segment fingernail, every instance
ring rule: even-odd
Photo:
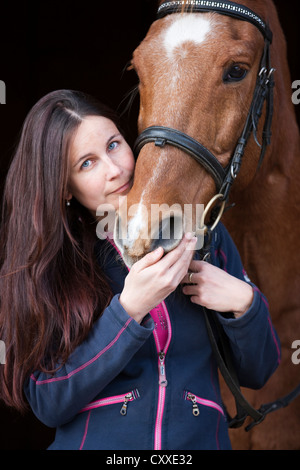
[[[196,246],[197,241],[197,237],[193,237],[190,241],[189,240],[186,246],[186,250],[189,250],[194,251],[194,250]]]
[[[185,237],[189,240],[191,240],[193,237],[193,233],[189,232],[188,231],[185,235]]]

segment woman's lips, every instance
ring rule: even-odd
[[[132,182],[131,178],[129,181],[111,193],[112,194],[120,194],[124,192],[125,191],[130,188],[131,184],[131,180]]]

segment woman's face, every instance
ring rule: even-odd
[[[122,200],[128,193],[133,183],[133,175],[135,163],[133,154],[129,146],[112,121],[104,117],[94,116],[89,116],[84,119],[78,128],[70,146],[70,171],[68,185],[68,200],[73,196],[85,207],[96,216],[97,207],[103,204],[111,204],[117,210]]]

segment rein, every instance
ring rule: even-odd
[[[256,142],[261,149],[258,168],[261,166],[267,146],[271,139],[271,126],[273,110],[273,89],[274,85],[273,74],[275,69],[271,68],[269,47],[272,41],[272,33],[267,24],[251,10],[241,5],[231,2],[222,2],[203,0],[187,0],[184,11],[194,13],[212,11],[230,16],[240,20],[248,21],[255,25],[264,36],[265,43],[252,100],[243,130],[227,167],[223,168],[215,156],[199,142],[181,131],[163,126],[152,126],[145,129],[138,137],[134,145],[134,151],[137,155],[145,144],[152,142],[157,146],[162,148],[166,145],[170,145],[182,150],[191,156],[208,171],[214,180],[218,194],[218,199],[227,202],[230,189],[240,170],[242,159],[249,137],[253,133]],[[180,1],[166,1],[160,5],[157,16],[158,20],[170,14],[181,12],[184,2]],[[261,145],[259,144],[256,135],[258,122],[262,114],[263,105],[266,101],[266,114]],[[220,221],[224,208],[222,204],[218,217]]]
[[[152,126],[145,129],[138,137],[134,145],[134,151],[137,156],[145,144],[152,142],[158,147],[162,148],[166,145],[170,145],[182,150],[193,158],[208,171],[214,180],[218,192],[209,202],[201,219],[201,229],[206,230],[206,241],[202,251],[202,259],[208,259],[212,232],[221,218],[228,198],[231,187],[240,170],[243,155],[249,138],[252,132],[256,142],[261,149],[258,165],[258,170],[262,163],[266,149],[271,140],[271,127],[273,111],[273,93],[274,83],[273,74],[275,69],[271,68],[270,55],[270,45],[272,41],[272,32],[266,23],[255,12],[244,6],[233,2],[223,1],[195,0],[178,1],[164,1],[158,9],[157,18],[162,18],[168,15],[182,11],[195,13],[212,11],[251,23],[258,28],[264,38],[264,47],[252,100],[242,133],[237,143],[231,159],[227,167],[223,168],[215,156],[199,142],[181,131],[163,126]],[[235,400],[237,413],[233,419],[228,415],[229,420],[228,427],[235,428],[242,426],[246,418],[250,416],[253,420],[244,430],[249,431],[254,426],[262,422],[267,414],[286,406],[300,395],[300,385],[284,397],[273,402],[262,405],[257,411],[245,398],[241,392],[232,361],[228,340],[216,317],[215,313],[204,308],[204,314],[209,337],[220,371]],[[206,227],[204,223],[205,216],[212,205],[218,199],[222,202],[217,214],[214,208],[213,222],[210,228]],[[262,136],[262,145],[258,142],[256,133],[259,120],[265,103],[266,107],[265,119]],[[218,334],[218,340],[214,337],[216,329]],[[218,341],[221,342],[222,352],[220,351]]]

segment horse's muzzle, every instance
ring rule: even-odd
[[[155,221],[148,225],[138,225],[136,221],[122,226],[122,220],[119,214],[116,218],[114,233],[114,241],[122,256],[125,263],[129,267],[148,253],[160,247],[163,247],[165,253],[172,251],[180,242],[183,236],[184,230],[182,217],[173,214],[165,216],[159,221]]]

